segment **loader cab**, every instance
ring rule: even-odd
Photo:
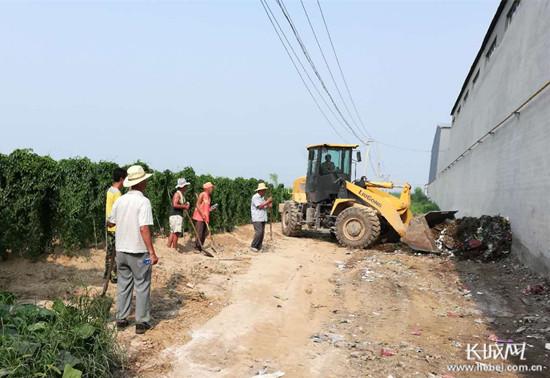
[[[306,180],[306,194],[308,202],[315,203],[334,200],[338,195],[345,181],[350,181],[352,173],[352,152],[359,145],[349,145],[324,144],[308,146],[308,166]]]

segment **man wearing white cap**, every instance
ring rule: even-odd
[[[251,246],[251,250],[254,252],[259,252],[262,247],[264,237],[265,225],[267,222],[267,208],[272,208],[272,199],[271,197],[266,200],[264,197],[268,188],[262,181],[258,186],[255,193],[252,198],[251,203],[251,212],[252,222],[255,233]]]
[[[169,219],[171,233],[168,240],[168,247],[171,248],[177,249],[178,236],[179,237],[183,236],[183,211],[187,211],[190,206],[189,202],[186,202],[184,195],[190,183],[184,178],[180,178],[177,180],[176,191],[172,197],[172,204]]]
[[[150,295],[152,266],[159,262],[153,244],[149,226],[153,224],[153,219],[151,203],[143,194],[147,184],[147,179],[153,175],[146,173],[140,165],[133,165],[127,171],[127,176],[123,183],[124,187],[131,188],[128,192],[122,196],[114,203],[109,220],[109,226],[116,225],[116,258],[118,274],[117,293],[117,303],[116,324],[119,329],[125,328],[129,324],[127,319],[130,314],[133,288],[136,288],[136,305],[135,314],[137,334],[142,334],[151,327],[150,302]]]

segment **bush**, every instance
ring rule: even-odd
[[[70,251],[104,241],[105,233],[105,194],[111,183],[111,173],[118,164],[103,161],[95,163],[86,158],[74,158],[57,161],[34,154],[31,150],[15,150],[9,155],[0,155],[0,256],[6,250],[33,257],[50,250],[54,241]],[[153,210],[155,232],[166,232],[169,228],[169,211],[177,177],[185,177],[191,184],[185,198],[193,205],[205,182],[212,181],[216,186],[212,201],[219,204],[219,209],[212,217],[212,230],[217,231],[231,231],[235,226],[250,223],[250,200],[259,181],[254,179],[215,177],[208,175],[197,175],[191,166],[179,172],[163,171],[152,171],[145,162],[137,161],[145,170],[153,172],[146,191],[146,196],[150,199]],[[281,185],[271,188],[274,203],[273,216],[278,219],[277,204],[289,198],[289,192]],[[190,228],[186,219],[186,230]]]
[[[114,330],[108,326],[108,317],[111,299],[104,297],[91,297],[83,296],[72,298],[68,304],[56,299],[51,309],[29,304],[16,304],[14,294],[0,292],[0,376],[19,377],[111,377],[116,369],[121,366],[121,354],[115,340]]]
[[[440,210],[437,204],[429,199],[424,193],[420,187],[416,187],[411,194],[411,210],[414,215],[424,214],[431,211],[438,211]],[[400,192],[392,192],[392,196],[400,197]]]
[[[3,231],[1,244],[7,249],[15,250],[33,257],[49,249],[53,239],[55,217],[52,217],[56,209],[58,196],[57,177],[57,163],[49,157],[42,157],[35,154],[30,150],[17,150],[7,156],[3,156],[0,168],[0,217]]]
[[[426,196],[421,188],[417,187],[411,195],[411,209],[414,214],[423,214],[432,211],[438,211],[440,210],[437,204],[432,201]]]
[[[56,221],[55,219],[56,231],[55,236],[61,241],[63,246],[69,250],[83,247],[101,238],[104,222],[105,191],[112,181],[111,176],[116,164],[103,162],[96,164],[85,158],[61,159],[57,164],[57,177],[58,201],[55,211]]]

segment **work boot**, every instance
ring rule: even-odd
[[[136,323],[136,325],[135,330],[136,334],[143,334],[148,330],[152,328],[151,324],[147,323],[148,322],[144,322],[142,323]]]
[[[125,328],[129,325],[129,323],[127,319],[122,319],[120,320],[116,320],[116,325],[117,329],[121,330]]]

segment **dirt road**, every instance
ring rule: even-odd
[[[310,337],[320,329],[338,303],[332,281],[337,261],[345,259],[346,251],[332,244],[320,241],[301,239],[279,239],[267,251],[254,257],[247,272],[235,278],[230,291],[229,304],[205,324],[192,332],[192,340],[185,344],[167,349],[164,353],[174,364],[171,377],[191,377],[215,375],[234,377],[251,376],[262,370],[283,370],[289,377],[322,376],[331,372],[345,371],[345,357],[328,355],[320,356],[315,353]]]
[[[154,329],[142,336],[136,336],[131,328],[119,333],[118,338],[128,354],[127,368],[120,375],[142,377],[246,377],[283,372],[288,377],[495,377],[495,372],[453,372],[448,369],[460,365],[476,366],[476,362],[467,359],[467,345],[495,345],[495,339],[511,340],[514,344],[526,342],[525,361],[515,357],[505,359],[476,361],[485,366],[498,364],[503,369],[517,369],[521,366],[543,366],[543,372],[524,372],[504,371],[498,377],[517,377],[548,376],[548,352],[545,348],[546,340],[550,341],[550,305],[548,291],[538,294],[523,293],[526,286],[541,283],[548,289],[548,283],[529,272],[512,258],[490,264],[455,260],[448,257],[415,254],[401,250],[395,245],[386,245],[365,251],[349,251],[336,245],[330,238],[285,238],[276,231],[274,242],[268,242],[267,252],[260,254],[249,252],[247,246],[252,234],[251,226],[244,226],[229,234],[217,235],[218,242],[224,249],[214,260],[192,252],[189,243],[179,252],[164,248],[164,238],[156,241],[161,263],[154,270],[153,301]],[[0,265],[0,288],[17,293],[21,299],[44,301],[76,292],[100,290],[103,251],[85,250],[72,257],[54,255],[34,263],[21,259],[13,259]]]

